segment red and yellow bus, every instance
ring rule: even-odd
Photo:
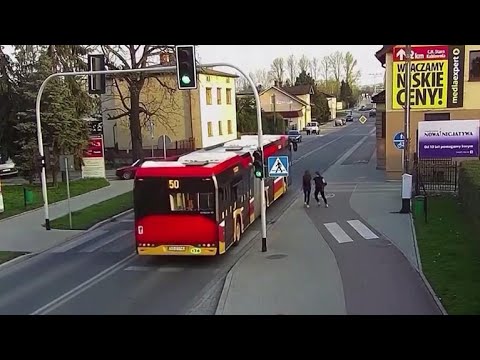
[[[211,256],[223,254],[231,247],[239,243],[243,233],[260,215],[260,181],[253,176],[253,153],[257,147],[257,136],[247,135],[212,149],[203,149],[182,156],[176,161],[147,161],[137,170],[134,182],[134,205],[136,250],[138,255],[197,255]],[[287,136],[279,135],[264,135],[264,160],[271,156],[285,155],[291,159],[291,148]],[[271,178],[265,177],[265,190],[267,207],[287,191],[291,181],[289,177]]]

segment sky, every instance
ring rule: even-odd
[[[320,58],[331,54],[336,51],[346,52],[350,51],[358,63],[358,68],[361,72],[361,79],[360,81],[362,85],[377,83],[383,80],[384,70],[374,54],[384,45],[198,45],[197,52],[201,62],[226,62],[231,63],[239,67],[245,72],[249,73],[261,68],[270,69],[271,62],[277,57],[288,57],[291,53],[298,59],[304,54],[309,58],[315,57]],[[376,78],[370,74],[380,74]]]

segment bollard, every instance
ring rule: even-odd
[[[400,213],[410,213],[411,211],[411,207],[412,185],[412,175],[408,174],[403,174],[402,177],[402,207],[400,211]]]

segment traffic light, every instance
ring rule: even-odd
[[[91,94],[95,94],[99,95],[101,94],[105,94],[106,84],[106,78],[105,74],[101,74],[97,75],[88,75],[88,92]],[[105,58],[103,54],[99,54],[97,55],[88,55],[88,71],[101,71],[105,70]]]
[[[254,160],[253,164],[254,170],[254,174],[256,178],[262,179],[263,177],[264,168],[262,158],[262,153],[258,150],[257,150],[253,152],[253,156]]]
[[[176,47],[177,71],[178,88],[181,90],[197,89],[197,73],[196,68],[195,45],[185,45]]]

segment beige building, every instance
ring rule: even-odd
[[[235,91],[235,75],[213,70],[200,70],[198,74],[198,88],[193,90],[181,91],[177,89],[176,73],[163,73],[155,77],[147,78],[140,96],[142,107],[141,115],[143,146],[146,150],[155,149],[163,149],[163,140],[165,135],[167,149],[172,149],[182,142],[193,142],[196,149],[217,145],[236,138],[237,131]],[[114,80],[110,76],[107,80],[107,93],[102,96],[102,108],[105,143],[105,148],[114,148],[118,151],[129,152],[131,148],[131,143],[128,116],[121,116],[130,105],[127,84],[124,80]]]
[[[416,149],[418,122],[423,121],[447,121],[480,119],[480,45],[412,45],[414,57],[412,75],[412,93],[410,123],[410,157],[412,160]],[[386,70],[385,83],[384,112],[379,109],[380,99],[377,97],[377,123],[381,127],[377,134],[377,154],[380,159],[379,168],[384,167],[388,179],[400,179],[403,171],[402,151],[395,147],[393,140],[395,134],[404,131],[404,111],[402,107],[404,100],[404,69],[405,45],[384,45],[375,55]],[[429,58],[430,54],[435,54],[435,58]],[[385,160],[383,165],[381,161],[382,156]],[[435,78],[439,81],[428,80]],[[384,115],[386,120],[381,120]]]
[[[267,114],[273,113],[274,111],[282,116],[286,122],[287,128],[301,130],[305,128],[306,124],[311,121],[311,96],[313,93],[313,87],[308,85],[304,85],[289,87],[281,87],[277,84],[264,90],[259,94],[262,110]]]

